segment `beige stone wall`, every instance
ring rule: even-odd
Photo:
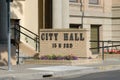
[[[38,34],[38,30],[40,22],[39,23],[39,18],[38,11],[39,13],[38,6],[38,0],[33,0],[35,1],[31,0],[14,0],[12,4],[11,2],[11,18],[16,19],[20,19],[20,25],[37,34]],[[21,35],[21,41],[26,42],[24,43],[28,42],[28,43],[31,47],[35,47],[35,42],[29,38],[22,34]],[[34,38],[37,37],[29,33],[22,29],[20,30],[25,33],[26,34],[27,34],[32,37]]]
[[[26,28],[33,31],[34,33],[38,34],[38,0],[33,0],[35,1],[31,0],[14,0],[11,4],[11,18],[16,19],[21,19],[20,22],[21,20],[20,24]]]
[[[0,47],[0,66],[4,66],[8,65],[8,49],[7,44],[1,44]],[[17,58],[16,57],[16,53],[15,46],[11,45],[11,63],[12,65],[16,65]]]
[[[112,0],[112,4],[115,5],[120,5],[120,1],[118,0]]]
[[[83,20],[84,26],[84,28],[88,30],[87,35],[87,39],[91,40],[90,39],[91,35],[90,36],[91,24],[97,25],[95,24],[101,25],[100,30],[100,40],[120,40],[120,38],[118,38],[120,33],[119,34],[120,19],[110,19],[113,17],[120,17],[120,9],[119,4],[120,6],[120,1],[118,0],[100,0],[100,4],[98,5],[92,5],[88,4],[88,0],[83,0],[83,4],[84,16]],[[43,8],[41,6],[38,10],[38,3],[41,4],[43,3],[37,0],[15,0],[11,5],[11,12],[13,13],[11,17],[17,19],[15,18],[19,19],[20,17],[21,21],[21,25],[22,25],[28,29],[38,34],[38,29],[40,26],[41,28],[43,24],[42,19],[43,18],[42,15],[43,15],[42,12],[40,10]],[[69,6],[69,10],[70,14],[69,23],[72,24],[81,24],[81,17],[82,13],[80,11],[80,3],[70,3]],[[32,47],[35,46],[34,41],[27,39],[31,45],[32,42]],[[25,42],[26,37],[22,36],[22,40],[24,40]],[[90,47],[89,41],[88,43],[87,41],[87,46]],[[88,52],[89,54],[89,50],[87,50]],[[42,13],[40,14],[39,14],[40,12]],[[117,30],[118,32],[115,31]],[[16,5],[17,3],[17,7]]]
[[[14,19],[20,19],[20,24],[24,26],[25,26],[25,20],[24,15],[25,17],[24,13],[25,14],[24,8],[25,4],[25,0],[13,0],[13,2],[11,4],[11,18]]]
[[[25,27],[32,31],[33,32],[37,34],[38,34],[38,0],[33,0],[35,1],[31,0],[26,0],[25,3],[25,15],[24,13],[25,17]]]
[[[83,3],[82,10],[87,14],[88,12],[88,15],[93,16],[97,16],[95,15],[99,16],[104,17],[103,13],[104,14],[108,14],[106,15],[105,16],[109,16],[108,12],[109,13],[111,13],[111,10],[112,0],[100,0],[100,4],[96,5],[92,4],[89,4],[89,0],[84,0]],[[70,11],[70,15],[75,15],[73,14],[79,15],[80,15],[80,7],[81,9],[80,3],[70,3],[70,9],[69,7]],[[109,1],[109,5],[108,3]],[[79,14],[77,14],[77,13],[78,13]],[[90,13],[91,13],[91,14],[90,15]]]
[[[91,56],[92,58],[91,53],[89,50],[89,46],[90,48],[89,44],[88,33],[87,33],[88,31],[84,29],[48,29],[50,30],[46,29],[44,29],[40,31],[40,54],[43,55],[49,54],[64,55],[70,55],[70,54],[79,56],[80,57],[89,57]],[[69,34],[69,38],[71,33],[73,34],[77,33],[79,38],[79,34],[82,33],[84,38],[83,42],[82,40],[74,41],[76,40],[70,41],[72,40],[65,41],[64,38],[64,33],[68,33]],[[64,49],[64,44],[72,44],[72,47],[67,48],[65,47]],[[53,33],[52,40],[50,40],[49,33]],[[58,33],[57,40],[55,40],[54,33]],[[44,35],[44,37],[42,36],[43,34],[48,34],[47,36],[49,37],[47,38],[46,39],[46,35]],[[56,47],[54,49],[53,44],[56,43]],[[61,48],[59,48],[59,44],[61,44]],[[42,38],[43,38],[46,40],[42,40]],[[76,35],[72,36],[75,37],[75,36]]]
[[[86,28],[90,30],[91,24],[97,25],[101,25],[100,30],[100,40],[111,40],[112,38],[112,31],[111,33],[112,29],[112,25],[111,27],[112,22],[111,17],[112,17],[111,8],[112,4],[112,0],[100,0],[100,4],[98,5],[93,5],[92,3],[92,5],[88,3],[88,0],[84,0],[83,3],[83,9],[84,13],[83,22],[84,25],[83,28]],[[80,10],[80,3],[70,3],[70,24],[81,24],[81,16],[82,14]],[[109,1],[109,5],[108,3]]]
[[[111,10],[112,2],[112,0],[103,0],[104,3],[103,4],[104,13],[105,13],[111,14],[112,10],[111,12],[112,8]],[[106,16],[107,16],[107,15],[106,14]]]
[[[38,6],[38,0],[33,0],[35,1],[31,0],[25,0],[25,9],[24,7],[25,11],[24,17],[25,15],[24,20],[25,18],[25,26],[24,27],[36,34],[38,34],[39,22],[39,18],[38,11],[39,13]],[[23,35],[21,35],[22,37],[22,41],[24,41],[25,42],[33,48],[35,48],[35,41]],[[31,34],[32,33],[25,32],[27,34],[31,37],[35,39],[37,37]]]
[[[120,1],[118,0],[112,0],[112,40],[116,40],[119,41],[120,39],[120,35],[119,37],[120,31],[120,27],[119,29],[120,25],[120,13],[119,15],[120,11]]]

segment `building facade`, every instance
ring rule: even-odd
[[[43,29],[86,29],[88,30],[88,45],[90,47],[95,47],[93,46],[99,47],[99,43],[90,43],[89,41],[92,40],[98,41],[103,40],[120,40],[119,33],[120,27],[119,29],[120,23],[119,25],[120,19],[120,15],[119,14],[120,8],[120,4],[119,0],[13,0],[13,1],[11,4],[11,19],[20,20],[19,23],[20,25],[29,30],[40,36],[40,30]],[[0,30],[1,44],[4,43],[1,41],[7,41],[7,27],[3,27],[6,26],[7,26],[7,24],[3,24],[2,20],[7,21],[1,16],[7,16],[7,14],[4,14],[6,9],[7,8],[3,5],[6,5],[5,1],[1,0],[0,5],[1,3],[0,12],[0,24],[2,25]],[[33,40],[33,42],[25,36],[21,35],[21,41],[25,43],[30,44],[29,46],[34,47],[32,46],[34,42]],[[92,53],[97,53],[96,51],[92,51]],[[3,32],[6,32],[6,33],[3,34]],[[5,35],[6,35],[6,36],[2,36]]]
[[[120,29],[120,27],[119,29],[120,25],[120,13],[119,15],[120,9],[120,2],[117,0],[113,0],[112,3],[112,40],[120,40],[120,35],[119,37]]]

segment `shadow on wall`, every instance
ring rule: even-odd
[[[18,18],[18,16],[16,10],[19,11],[20,14],[23,14],[23,6],[21,2],[22,1],[13,1],[11,4],[11,9],[12,7],[11,14],[11,18],[19,19]]]
[[[6,59],[4,57],[4,59],[0,61],[0,66],[4,66],[8,65],[8,63]]]
[[[8,64],[8,49],[6,45],[5,47],[2,43],[2,45],[0,45],[0,66],[7,66]],[[11,64],[14,65],[16,64],[16,56],[15,47],[14,46],[10,47],[12,48],[11,51]]]
[[[5,62],[1,60],[2,58],[0,53],[0,66],[5,66],[7,64],[3,63]]]
[[[19,19],[18,18],[18,17],[15,13],[14,11],[9,12],[11,13],[11,18]]]
[[[4,46],[4,44],[2,44],[0,45],[0,66],[5,66],[6,65],[6,59],[4,58],[5,56],[7,57],[6,55],[5,52],[7,52],[7,49],[5,49],[6,46]],[[3,45],[3,46],[2,45]],[[5,54],[5,55],[4,54]],[[4,55],[4,56],[3,56]]]

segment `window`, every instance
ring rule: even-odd
[[[70,28],[73,29],[77,29],[82,25],[80,24],[70,24]]]
[[[68,0],[71,2],[78,2],[78,0]]]
[[[89,0],[89,4],[93,4],[98,5],[99,4],[99,0]]]

